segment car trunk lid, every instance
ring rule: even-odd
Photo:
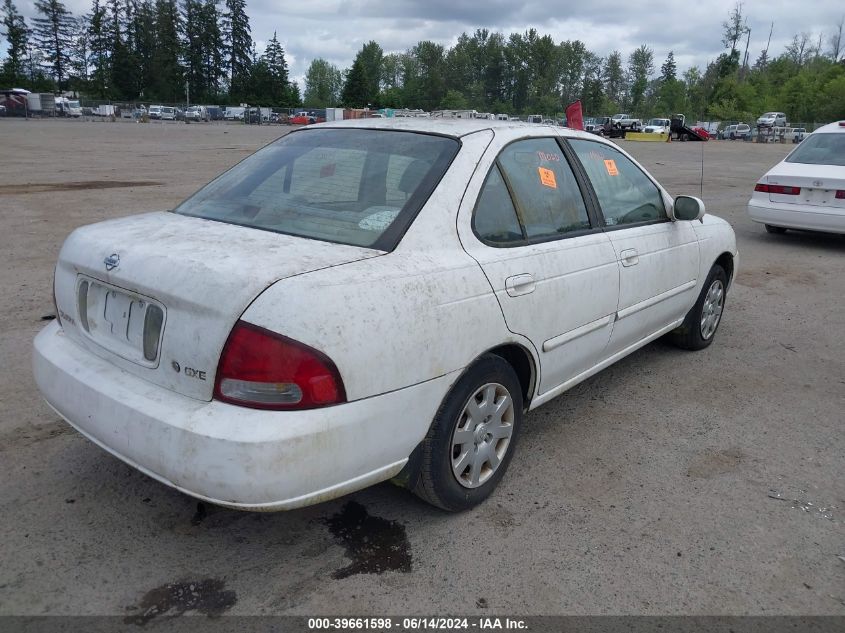
[[[845,170],[841,167],[829,165],[808,165],[797,163],[789,163],[783,162],[767,174],[766,183],[770,185],[776,185],[781,187],[800,188],[800,192],[789,194],[769,192],[769,198],[771,202],[794,204],[845,209],[845,199],[836,197],[838,191],[845,191]]]
[[[144,379],[187,396],[205,400],[211,399],[218,360],[231,328],[250,303],[268,286],[284,278],[380,255],[382,251],[318,241],[213,221],[160,212],[99,223],[76,230],[65,242],[57,264],[55,283],[57,308],[66,334],[91,352]]]

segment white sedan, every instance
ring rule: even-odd
[[[171,212],[150,213],[83,227],[70,234],[61,251],[54,279],[58,319],[39,334],[34,343],[34,377],[47,402],[76,429],[115,456],[164,483],[211,503],[249,510],[283,510],[316,503],[392,478],[443,509],[458,510],[476,505],[493,491],[514,455],[524,415],[654,339],[669,333],[685,349],[701,349],[712,343],[738,261],[734,234],[727,222],[705,213],[702,201],[687,196],[673,198],[623,150],[593,135],[560,127],[469,120],[374,119],[309,126],[284,136],[217,178]]]
[[[756,185],[747,207],[750,218],[756,222],[763,223],[769,233],[783,233],[788,229],[801,229],[845,234],[845,120],[821,127],[807,137],[785,159],[770,169]]]

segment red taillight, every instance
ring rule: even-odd
[[[845,190],[837,190],[835,197],[837,199],[845,199]]]
[[[795,187],[770,184],[758,183],[755,187],[755,191],[758,192],[783,195],[800,195],[801,187]]]
[[[284,410],[314,408],[346,402],[345,392],[338,370],[332,361],[322,353],[303,344],[246,322],[238,321],[232,331],[222,353],[217,372],[214,397],[219,400],[251,408]]]

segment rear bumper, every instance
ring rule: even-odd
[[[748,204],[747,209],[750,217],[753,221],[778,227],[810,230],[833,233],[845,233],[845,209],[796,204],[786,204],[751,200]]]
[[[36,382],[48,404],[81,433],[118,458],[154,478],[185,493],[216,504],[248,510],[267,511],[292,509],[331,499],[390,478],[401,470],[415,446],[423,439],[441,401],[458,372],[394,392],[333,407],[299,412],[271,412],[242,408],[215,401],[203,402],[157,387],[93,355],[66,337],[57,323],[50,324],[34,339],[33,368]]]

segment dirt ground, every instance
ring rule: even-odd
[[[0,393],[0,614],[113,614],[140,625],[163,613],[292,614],[845,614],[845,256],[845,237],[795,232],[773,236],[748,220],[744,206],[757,179],[792,147],[738,143],[622,143],[674,193],[699,194],[702,150],[704,159],[703,197],[709,210],[733,223],[740,246],[740,267],[715,344],[701,353],[683,352],[657,341],[529,415],[519,449],[501,486],[489,501],[467,513],[448,516],[388,483],[312,508],[281,514],[249,514],[201,504],[131,469],[76,433],[43,403],[33,384],[30,366],[32,340],[54,309],[51,298],[52,271],[62,240],[77,226],[127,214],[170,208],[219,172],[288,130],[282,127],[8,120],[0,120],[0,292],[0,352],[4,369]]]

